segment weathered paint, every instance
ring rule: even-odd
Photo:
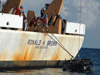
[[[19,67],[17,68],[22,67],[31,68],[42,67],[40,68],[45,67],[63,67],[63,62],[65,61],[0,61],[0,69],[3,68],[14,68]]]
[[[47,46],[47,41],[49,44],[49,41],[53,41],[52,43],[56,42],[50,38],[46,33],[29,32],[18,31],[6,30],[0,30],[0,61],[34,61],[38,60],[36,61],[44,60],[42,61],[47,60],[65,60],[66,57],[66,60],[70,60],[71,59],[71,55],[70,57],[67,52],[62,49],[58,44],[56,46],[55,44],[51,46]],[[63,35],[55,34],[55,35],[67,50],[75,57],[80,49],[82,45],[84,38],[83,36],[73,35]],[[28,45],[30,44],[28,44],[29,40],[33,40],[32,42],[36,41],[37,39],[37,45],[35,44]],[[53,36],[52,34],[48,34],[51,36],[56,40]],[[41,40],[40,42],[38,41]],[[80,41],[80,46],[79,44]],[[42,48],[37,48],[40,47]],[[44,42],[46,43],[43,43]]]
[[[10,13],[11,11],[11,9],[13,14],[14,14],[16,10],[16,8],[20,7],[22,4],[23,0],[6,0],[6,3],[1,6],[3,7],[1,11],[3,13]],[[13,11],[12,9],[13,7]]]

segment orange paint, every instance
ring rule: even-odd
[[[13,58],[16,62],[17,61],[23,60],[23,56],[21,54],[17,53],[15,54],[14,54]]]
[[[1,60],[1,56],[0,54],[0,58]]]
[[[32,46],[29,57],[29,60],[32,60],[33,50],[33,46]]]
[[[14,53],[16,54],[13,55],[13,59],[16,61],[19,61],[26,60],[28,48],[28,46],[26,50],[22,50],[20,51],[22,52],[18,52],[20,50],[16,50],[18,51]],[[25,52],[23,51],[27,51]],[[25,55],[23,54],[25,53]]]
[[[33,48],[32,56],[32,60],[35,60],[35,56],[37,55],[36,52],[37,51]]]
[[[27,48],[24,56],[24,60],[27,60],[28,58],[28,57],[29,45]]]
[[[59,58],[59,54],[60,56],[59,51],[54,51],[54,53],[51,59],[52,60],[58,60]]]
[[[15,55],[14,53],[14,58],[13,59],[17,61],[18,61],[25,60],[23,61],[27,60],[31,60],[31,58],[30,58],[32,54],[32,50],[30,53],[30,56],[28,53],[29,49],[29,45],[25,51],[25,54],[23,54],[24,52],[23,53],[17,52],[16,53]],[[29,59],[28,57],[29,55]],[[24,55],[24,56],[23,57],[23,55]]]
[[[21,56],[20,56],[17,54],[15,54],[13,59],[16,61],[21,60],[22,60]]]

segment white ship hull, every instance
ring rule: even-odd
[[[71,60],[72,59],[71,55],[73,56],[73,60],[74,59],[82,46],[84,38],[85,32],[85,26],[83,23],[80,27],[80,24],[75,23],[71,23],[67,22],[66,30],[65,33],[70,34],[74,34],[72,35],[54,34],[53,35],[50,33],[32,32],[26,31],[11,30],[5,29],[6,30],[0,29],[0,65],[1,69],[3,67],[21,67],[32,66],[30,67],[39,66],[52,66],[63,66],[63,61],[67,60]],[[17,26],[17,24],[16,20],[21,18],[21,19],[23,18],[15,15],[4,14],[2,15],[1,13],[1,17],[3,17],[0,19],[2,22],[0,25],[0,27],[13,28],[18,28],[22,27],[22,22],[18,22],[20,23],[18,24],[20,27]],[[12,25],[7,25],[5,24],[8,23]],[[12,16],[12,19],[8,18]],[[7,20],[3,20],[3,18],[5,19]],[[58,41],[59,39],[59,43]],[[63,48],[62,46],[63,44]],[[80,35],[82,36],[79,36]]]
[[[64,59],[69,60],[71,59],[71,57],[64,49],[59,46],[57,42],[50,38],[46,33],[30,32],[15,31],[5,30],[0,30],[0,61],[19,61],[36,60],[66,60]],[[57,38],[63,45],[68,51],[69,53],[75,57],[80,49],[82,45],[84,38],[83,36],[71,35],[63,35],[55,34],[55,35]],[[51,36],[56,40],[52,35],[53,34],[48,34]]]
[[[0,58],[1,64],[4,64],[4,61],[6,64],[5,60],[9,66],[8,60],[10,63],[11,61],[13,62],[13,66],[17,65],[21,66],[25,66],[25,64],[24,64],[19,63],[19,61],[24,61],[24,62],[25,63],[25,61],[58,61],[61,60],[59,61],[69,60],[71,59],[71,57],[64,49],[60,47],[58,43],[49,37],[48,35],[50,35],[51,36],[56,40],[53,35],[48,33],[49,34],[44,33],[32,32],[14,31],[10,30],[0,30]],[[83,36],[73,35],[63,35],[55,34],[55,35],[57,38],[63,45],[74,58],[75,58],[83,43],[84,38]],[[54,65],[52,64],[54,63],[50,64],[50,65]],[[34,63],[30,63],[33,64],[34,66]],[[28,62],[27,64],[29,64]],[[6,66],[7,68],[7,65]]]
[[[49,5],[48,10],[46,10],[44,15],[48,14],[48,18],[50,22],[49,29],[50,31],[48,32],[53,31],[50,33],[58,33],[53,35],[49,33],[41,33],[43,29],[42,24],[42,20],[40,20],[39,24],[39,28],[37,28],[38,32],[27,32],[30,31],[34,31],[35,28],[33,26],[28,28],[28,27],[27,28],[28,31],[17,31],[20,29],[22,30],[24,26],[23,25],[23,16],[16,15],[12,14],[6,14],[10,12],[11,6],[12,6],[13,9],[15,7],[11,5],[13,4],[10,0],[7,0],[6,4],[2,6],[4,7],[3,8],[0,14],[0,28],[1,26],[0,33],[0,68],[22,67],[26,67],[43,66],[43,67],[46,66],[63,66],[63,61],[68,60],[74,59],[82,46],[84,38],[85,32],[85,25],[83,24],[67,22],[62,19],[59,15],[60,15],[61,9],[63,5],[64,0],[55,0]],[[34,17],[36,17],[32,15],[35,15],[34,11],[30,11],[28,12],[27,21],[27,27],[28,26],[31,26],[29,25]],[[21,0],[18,2],[14,1],[15,6],[16,4],[16,3],[20,5],[18,6],[19,8],[22,3],[22,1]],[[8,30],[8,27],[9,28],[15,28],[12,30]],[[7,29],[3,30],[3,28],[1,27],[3,27],[7,28]],[[71,35],[62,35],[64,34],[73,34]],[[14,30],[14,29],[19,29],[15,31]],[[26,16],[23,13],[24,17]],[[6,11],[5,9],[6,7]],[[59,39],[59,43],[58,41]],[[73,55],[73,59],[72,57]],[[9,4],[10,3],[12,4]]]

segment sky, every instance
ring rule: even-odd
[[[81,1],[81,11],[82,9],[81,14],[82,18],[81,16],[81,22],[86,25],[86,30],[85,39],[83,45],[84,48],[100,48],[100,22],[99,24],[100,20],[100,0],[69,0],[64,0],[64,3],[62,9],[61,15],[63,19],[65,19],[70,22],[75,22],[79,23],[80,21],[80,1]],[[30,10],[35,11],[37,16],[41,15],[40,14],[41,7],[42,8],[43,8],[46,2],[47,3],[51,3],[52,0],[23,0],[23,4],[25,13],[26,13]],[[3,4],[6,0],[1,0]]]

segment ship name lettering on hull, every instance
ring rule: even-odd
[[[55,41],[48,41],[50,40],[46,41],[37,40],[33,40],[29,39],[27,44],[30,45],[34,45],[36,49],[47,49],[49,47],[53,46],[57,46],[57,42]]]
[[[47,46],[57,46],[57,42],[55,41],[48,41],[47,44]]]
[[[41,40],[30,40],[29,38],[28,43],[28,45],[40,45],[41,44]]]

